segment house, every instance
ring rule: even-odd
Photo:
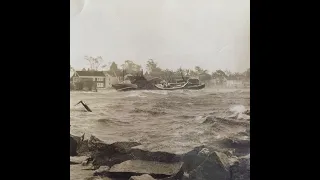
[[[74,83],[82,81],[83,82],[93,82],[95,83],[97,88],[105,88],[110,84],[109,79],[102,71],[75,71],[72,77],[71,76],[73,84]]]

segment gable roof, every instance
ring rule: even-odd
[[[101,71],[76,71],[76,73],[80,76],[98,76],[105,77],[106,75]]]

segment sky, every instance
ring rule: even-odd
[[[250,0],[70,0],[70,64],[76,69],[81,69],[89,66],[83,56],[102,56],[105,64],[113,61],[117,63],[119,68],[126,60],[131,60],[145,68],[147,60],[151,58],[158,63],[161,68],[166,68],[175,70],[180,67],[189,69],[199,66],[212,72],[218,69],[227,69],[233,72],[242,72],[250,67]]]

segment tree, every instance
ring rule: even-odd
[[[110,71],[118,72],[116,71],[118,71],[118,67],[116,63],[114,62],[113,61],[110,67]]]
[[[169,82],[173,82],[174,80],[174,72],[168,69],[165,69],[163,72],[163,76],[166,81]]]
[[[201,68],[198,66],[195,67],[195,71],[198,75],[202,75],[207,73],[208,71],[209,70],[205,70]]]
[[[250,68],[248,68],[244,73],[244,74],[246,78],[250,79]]]
[[[146,67],[149,72],[159,72],[162,70],[158,67],[158,63],[156,63],[153,59],[149,59],[147,62],[147,63]]]
[[[228,77],[226,74],[224,74],[226,73],[221,70],[217,70],[217,71],[212,73],[212,78],[216,79],[218,82],[218,84],[223,84],[224,80],[224,79]]]
[[[226,69],[224,72],[227,76],[230,76],[232,74],[231,71],[230,71]]]
[[[124,64],[121,65],[124,70],[126,70],[127,73],[137,73],[141,71],[141,65],[136,64],[132,61],[130,60],[126,60]]]
[[[86,68],[83,68],[82,71],[87,71]]]
[[[101,56],[95,57],[96,58],[89,56],[91,57],[85,56],[85,60],[87,60],[89,62],[90,70],[94,71],[98,71],[100,67],[101,68],[107,67],[105,66],[107,65],[102,65],[103,61],[103,60]]]

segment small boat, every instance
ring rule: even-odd
[[[190,78],[187,82],[183,84],[175,83],[169,83],[169,84],[164,86],[161,84],[155,85],[155,87],[159,90],[177,90],[182,89],[197,90],[205,88],[205,84],[204,83],[200,83],[199,79],[195,78]]]
[[[163,86],[162,84],[158,84],[154,86],[159,90],[177,90],[184,89],[184,87],[189,83],[186,83],[181,86],[177,85],[178,86],[173,86],[167,85],[169,86]]]

